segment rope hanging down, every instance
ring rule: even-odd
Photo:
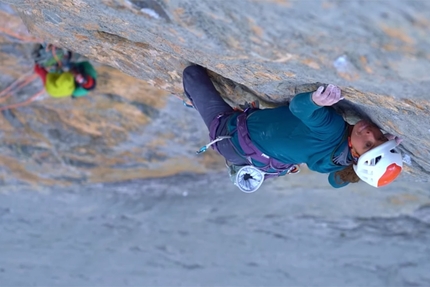
[[[0,91],[0,102],[4,102],[13,95],[13,90],[17,91],[18,90],[24,87],[39,77],[36,73],[31,72],[24,75],[19,78],[13,82],[7,87],[2,91]],[[0,27],[0,33],[3,33],[11,37],[15,38],[24,42],[33,43],[39,43],[43,41],[32,36],[26,35],[22,35],[11,30],[5,27]],[[45,92],[44,88],[26,100],[22,102],[4,106],[0,107],[0,111],[16,108],[28,105],[40,96]],[[56,57],[55,51],[53,48],[54,57]]]
[[[21,77],[8,86],[7,88],[0,92],[0,102],[3,102],[12,96],[12,92],[24,87],[33,81],[37,78],[38,78],[38,75],[34,73],[30,74],[27,74]],[[36,93],[26,100],[22,102],[8,105],[1,107],[0,106],[0,111],[9,110],[7,109],[12,109],[25,106],[31,103],[45,92],[44,88],[43,88],[38,92]]]

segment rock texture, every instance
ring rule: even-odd
[[[134,78],[106,65],[96,65],[99,76],[97,90],[88,97],[75,100],[69,99],[53,99],[46,95],[29,105],[16,109],[2,111],[0,115],[0,175],[3,185],[12,186],[22,183],[34,187],[76,185],[88,183],[101,183],[122,181],[135,179],[163,177],[180,173],[204,173],[216,163],[221,167],[221,159],[211,152],[196,158],[194,151],[207,140],[207,133],[203,129],[196,113],[190,112],[181,114],[186,108],[175,98],[170,96],[164,91],[149,86],[145,81]],[[27,34],[21,19],[5,6],[0,6],[0,27],[5,29],[0,35],[0,91],[22,75],[31,72],[33,63],[29,55],[34,45],[29,41],[38,40]],[[1,107],[26,100],[34,93],[42,88],[41,80],[36,79],[27,86],[12,95],[8,99],[0,98]]]
[[[341,109],[352,113],[365,112],[385,130],[404,137],[402,148],[405,153],[406,171],[403,178],[425,181],[429,179],[430,121],[428,115],[430,108],[427,92],[430,88],[430,1],[339,1],[335,0],[315,1],[249,0],[237,1],[163,0],[73,0],[69,1],[49,0],[11,0],[31,33],[36,37],[63,47],[67,47],[101,63],[112,66],[173,94],[181,95],[181,71],[190,61],[200,64],[211,70],[218,87],[232,103],[240,103],[247,99],[257,98],[267,106],[282,104],[297,92],[315,89],[318,83],[333,83],[341,86],[348,101]]]

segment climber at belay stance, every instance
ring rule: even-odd
[[[211,142],[197,153],[203,152],[210,146],[225,158],[233,181],[241,190],[248,193],[257,190],[265,179],[298,172],[300,164],[305,163],[311,170],[323,173],[329,173],[328,180],[333,187],[338,188],[361,180],[375,187],[384,186],[394,181],[402,171],[403,166],[401,154],[396,148],[402,139],[389,134],[385,134],[372,122],[362,120],[354,125],[349,125],[331,106],[343,99],[340,88],[334,85],[320,86],[315,92],[297,94],[288,105],[264,109],[250,107],[242,111],[235,110],[224,101],[209,78],[205,68],[193,64],[183,71],[183,81],[184,91],[193,106],[200,114],[208,129]]]
[[[55,98],[70,97],[75,98],[82,97],[88,94],[90,90],[95,90],[97,74],[96,71],[90,62],[86,61],[79,62],[73,59],[73,55],[80,56],[67,50],[53,46],[52,44],[40,44],[35,49],[33,53],[33,57],[35,61],[34,71],[39,75],[43,82],[46,90],[50,96]]]

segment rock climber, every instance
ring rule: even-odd
[[[44,46],[40,45],[34,54],[35,60],[35,64],[34,71],[39,75],[43,82],[47,93],[54,98],[69,97],[75,98],[87,95],[89,91],[95,89],[96,85],[97,72],[89,61],[76,62],[72,61],[72,52],[59,49],[51,45]]]
[[[384,135],[378,127],[370,121],[362,120],[354,125],[349,125],[331,106],[343,99],[340,88],[334,85],[320,86],[315,92],[297,94],[288,105],[264,109],[249,108],[244,111],[236,111],[224,101],[209,78],[205,68],[197,65],[187,66],[183,73],[183,85],[185,94],[199,113],[209,130],[209,135],[212,142],[200,149],[204,151],[210,146],[223,156],[230,167],[254,167],[264,174],[264,179],[296,172],[299,164],[305,163],[311,170],[323,173],[329,173],[328,180],[332,187],[338,188],[361,180],[375,187],[384,186],[394,181],[402,171],[403,166],[401,153],[395,148],[402,140],[389,134]],[[242,181],[252,177],[248,171]]]

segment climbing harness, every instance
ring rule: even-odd
[[[239,107],[245,110],[235,109],[234,113],[241,112],[237,117],[237,122],[236,129],[228,135],[222,136],[216,136],[216,131],[220,123],[220,119],[227,114],[219,114],[211,123],[209,129],[209,136],[212,141],[200,148],[195,154],[204,153],[210,147],[222,154],[219,150],[216,144],[223,140],[232,138],[232,134],[237,133],[240,148],[241,152],[230,142],[237,154],[246,160],[249,164],[239,166],[226,162],[227,169],[231,180],[240,190],[246,193],[251,193],[256,191],[261,186],[265,179],[288,174],[296,174],[300,172],[300,168],[299,164],[285,164],[261,152],[252,142],[250,138],[246,122],[247,118],[251,115],[253,111],[259,109],[259,104],[258,103],[247,103]],[[259,163],[264,166],[258,166],[254,165],[254,161]]]

